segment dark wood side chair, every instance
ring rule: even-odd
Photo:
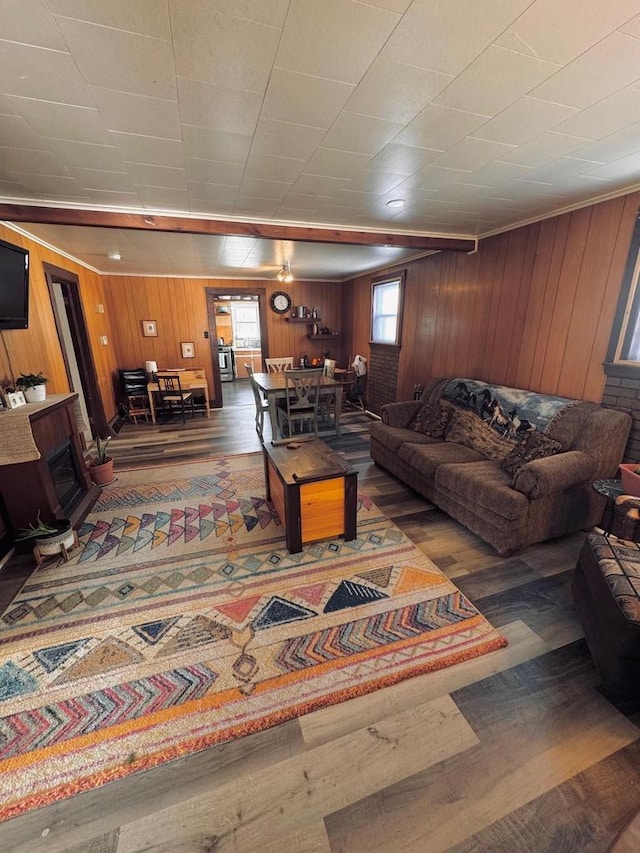
[[[195,411],[192,391],[182,389],[180,378],[179,374],[158,373],[157,378],[160,402],[162,409],[168,410],[172,415],[174,407],[180,411],[183,423],[186,423],[185,415],[186,409],[186,404],[188,404],[193,417],[195,417]]]

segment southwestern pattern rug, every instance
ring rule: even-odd
[[[144,769],[405,679],[498,649],[507,644],[473,605],[365,495],[359,495],[357,540],[331,539],[305,546],[301,554],[289,555],[284,545],[284,533],[273,506],[265,498],[261,454],[214,458],[205,463],[125,472],[107,489],[79,532],[80,548],[69,562],[50,563],[36,571],[0,619],[0,819],[5,819]]]

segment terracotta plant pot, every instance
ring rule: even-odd
[[[56,532],[35,536],[33,540],[38,547],[42,556],[54,555],[62,552],[62,545],[67,549],[71,549],[74,544],[74,532],[71,523],[69,519],[58,519],[46,523],[51,527],[56,528]]]
[[[628,495],[640,497],[640,474],[633,473],[635,469],[640,467],[637,463],[623,463],[619,467],[622,483],[623,493]]]
[[[107,485],[114,481],[114,463],[113,458],[108,457],[106,461],[102,464],[89,463],[88,469],[92,482],[97,485],[102,486]]]

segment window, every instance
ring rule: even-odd
[[[400,340],[403,275],[382,280],[374,281],[372,285],[372,305],[371,342],[379,344],[399,344]]]
[[[257,302],[239,302],[231,305],[232,313],[233,335],[235,343],[243,346],[260,347],[260,330],[259,307]]]
[[[606,373],[617,373],[621,368],[636,374],[640,371],[640,214],[637,218],[626,267],[607,357]]]

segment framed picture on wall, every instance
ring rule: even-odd
[[[143,320],[142,323],[143,336],[152,337],[157,336],[157,325],[156,321],[147,320]]]
[[[195,346],[193,342],[181,342],[181,350],[183,358],[195,358]]]

